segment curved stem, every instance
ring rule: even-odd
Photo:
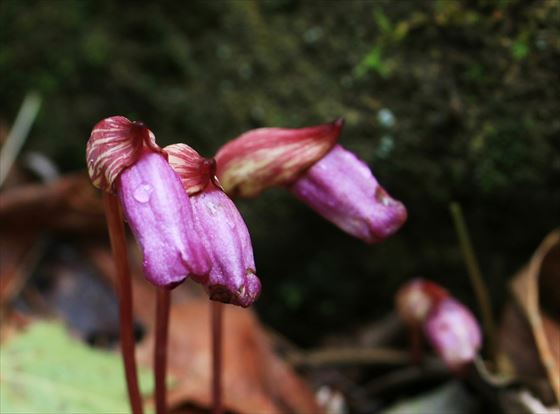
[[[155,405],[157,414],[166,414],[166,379],[167,357],[168,329],[169,322],[170,300],[171,291],[165,288],[157,288],[156,315],[156,339],[154,351],[155,383]]]
[[[223,321],[223,305],[221,302],[211,301],[211,323],[212,345],[212,399],[213,403],[212,414],[223,414],[222,391],[222,343]]]
[[[470,239],[469,234],[464,218],[461,207],[458,203],[454,202],[450,206],[451,214],[454,222],[455,228],[470,280],[472,286],[478,303],[482,318],[482,322],[485,333],[487,335],[491,358],[496,362],[496,358],[497,346],[495,336],[495,325],[491,302],[487,286],[483,277]]]
[[[130,405],[133,414],[143,414],[142,398],[139,389],[135,356],[135,343],[133,327],[132,294],[131,278],[129,268],[126,241],[122,216],[118,199],[113,194],[104,193],[104,204],[111,246],[117,273],[117,290],[119,298],[119,308],[120,342]]]

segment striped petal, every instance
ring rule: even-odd
[[[190,196],[201,191],[207,186],[210,181],[216,181],[215,175],[216,173],[216,163],[214,159],[207,159],[199,155],[197,151],[185,144],[180,143],[167,146],[163,149],[168,155],[168,159],[169,163],[181,179],[184,188]]]
[[[448,297],[449,293],[445,289],[433,282],[420,278],[416,278],[400,288],[396,296],[396,304],[397,310],[402,319],[410,326],[421,326],[424,322],[429,314],[440,301]]]
[[[344,122],[341,118],[331,123],[299,129],[269,128],[263,128],[250,131],[227,143],[216,153],[217,175],[223,188],[230,196],[253,197],[269,187],[290,184],[301,175],[304,171],[323,157],[335,145]]]
[[[86,157],[89,175],[94,186],[108,192],[115,192],[114,184],[116,179],[123,170],[136,162],[144,150],[156,152],[162,152],[155,142],[154,134],[140,122],[132,122],[123,116],[114,116],[105,119],[96,124],[92,131],[86,147]]]

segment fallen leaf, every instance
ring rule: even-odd
[[[98,234],[106,232],[101,199],[96,190],[92,187],[86,174],[75,174],[65,176],[55,181],[45,184],[30,184],[18,186],[2,192],[0,199],[0,221],[2,225],[3,232],[16,232],[32,230],[38,232],[51,229],[59,231],[65,231],[92,234]]]
[[[560,402],[560,313],[556,312],[560,306],[558,301],[560,294],[558,287],[560,283],[560,228],[548,235],[538,248],[529,262],[514,278],[511,286],[516,303],[523,316],[538,352],[539,360],[534,361],[534,366],[539,364],[544,370],[557,402]],[[520,357],[520,353],[527,353],[527,347],[516,353],[511,352],[511,342],[516,342],[518,336],[524,337],[519,330],[512,332],[503,339],[505,352],[509,352],[510,357],[518,372],[523,375],[529,369],[526,358]],[[550,399],[542,397],[545,402]]]
[[[284,413],[288,412],[313,413],[320,412],[312,392],[293,370],[274,353],[271,344],[260,323],[251,311],[231,306],[224,306],[223,386],[224,404],[226,410],[237,413]],[[168,359],[168,371],[176,382],[174,387],[169,390],[168,400],[170,408],[187,404],[209,409],[211,402],[210,388],[211,372],[210,311],[210,302],[205,299],[194,299],[188,302],[175,305],[171,308]],[[140,360],[151,365],[154,339],[152,331],[143,343],[138,353]]]
[[[8,234],[4,233],[0,236],[0,262],[1,266],[0,281],[0,303],[2,307],[7,306],[17,295],[21,290],[36,264],[44,249],[44,244],[35,232],[12,232]]]
[[[129,409],[122,363],[118,354],[101,351],[89,347],[71,338],[61,325],[51,322],[36,322],[23,332],[2,345],[0,356],[0,413],[35,413],[39,412],[60,413],[128,413]],[[150,376],[146,371],[140,371],[141,387],[144,393],[151,391]]]

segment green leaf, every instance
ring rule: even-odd
[[[374,18],[377,26],[381,33],[390,33],[392,30],[393,26],[391,22],[387,16],[385,14],[382,9],[378,8],[374,11]]]
[[[97,350],[71,338],[63,326],[52,322],[36,322],[25,332],[2,345],[0,356],[0,413],[129,413],[129,409],[122,362],[118,354]],[[141,390],[147,394],[152,389],[149,372],[140,370]]]
[[[516,40],[512,43],[511,50],[512,54],[515,59],[520,60],[524,59],[529,53],[529,46],[526,40],[520,37],[520,38]]]

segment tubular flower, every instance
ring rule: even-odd
[[[471,312],[463,305],[455,299],[444,289],[433,282],[421,279],[415,279],[401,288],[397,294],[396,299],[397,309],[401,317],[411,330],[421,330],[438,355],[452,371],[458,372],[475,358],[481,346],[482,337],[479,325]]]
[[[447,298],[440,302],[427,317],[424,327],[424,331],[427,338],[438,354],[450,369],[454,371],[460,371],[465,365],[474,360],[481,345],[481,332],[477,322],[471,312],[464,306],[453,298]]]
[[[353,154],[337,144],[329,153],[311,167],[297,180],[289,187],[291,192],[299,199],[311,207],[322,216],[353,236],[362,240],[367,243],[373,243],[380,242],[394,233],[399,229],[406,219],[407,215],[406,209],[402,203],[391,198],[384,189],[380,186],[367,165]]]
[[[175,144],[164,148],[169,155],[170,164],[183,179],[183,185],[190,198],[193,209],[194,225],[210,258],[210,270],[206,275],[194,277],[194,279],[204,285],[209,294],[210,299],[246,307],[252,304],[260,294],[261,284],[255,273],[255,267],[251,242],[248,230],[239,212],[230,198],[224,193],[215,176],[215,162],[205,159],[185,144]]]
[[[208,270],[208,260],[197,233],[191,230],[193,223],[193,214],[190,200],[183,190],[180,179],[167,162],[165,153],[156,145],[153,133],[141,123],[128,121],[125,117],[115,116],[101,121],[94,127],[87,145],[86,153],[89,173],[94,185],[103,190],[117,193],[121,203],[125,217],[142,250],[144,272],[147,279],[158,286],[173,287],[185,279],[189,274],[198,275],[205,274]]]
[[[406,220],[408,214],[403,204],[391,198],[379,184],[365,163],[336,143],[344,122],[340,119],[331,123],[312,127],[297,129],[265,128],[250,131],[223,146],[216,155],[218,177],[228,194],[250,197],[272,186],[286,185],[296,197],[307,204],[325,218],[346,232],[368,243],[379,242],[396,232]]]

